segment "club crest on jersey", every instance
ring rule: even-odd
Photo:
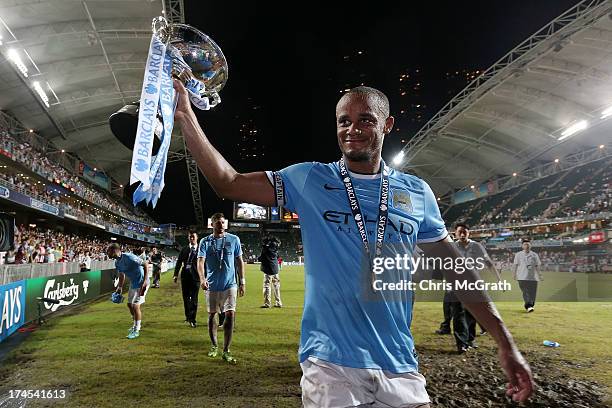
[[[393,189],[393,202],[392,204],[393,208],[397,209],[406,213],[413,213],[413,208],[410,196],[408,192],[396,189]]]

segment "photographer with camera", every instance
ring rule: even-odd
[[[280,284],[279,273],[278,250],[281,243],[279,239],[269,235],[264,238],[262,242],[262,252],[258,259],[261,263],[260,269],[264,274],[263,292],[264,296],[264,304],[260,308],[271,308],[271,284],[273,288],[275,303],[274,307],[279,308],[283,307],[280,295]]]

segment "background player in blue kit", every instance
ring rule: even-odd
[[[222,197],[267,206],[281,205],[299,214],[305,259],[305,298],[299,354],[302,371],[302,400],[305,407],[349,407],[363,405],[400,407],[429,407],[424,377],[418,373],[417,357],[410,328],[412,316],[412,297],[410,291],[397,294],[378,293],[374,302],[364,292],[365,285],[373,276],[361,266],[365,255],[388,256],[411,254],[418,243],[427,257],[460,258],[444,226],[433,192],[422,179],[386,167],[381,157],[383,139],[392,129],[395,120],[390,116],[387,96],[370,87],[357,87],[344,94],[336,106],[337,137],[342,156],[339,162],[326,164],[317,162],[296,164],[277,172],[237,173],[209,142],[192,111],[183,85],[174,81],[180,97],[176,114],[189,149],[213,189]],[[457,291],[458,297],[491,334],[498,345],[501,365],[509,381],[507,393],[518,401],[524,401],[533,393],[534,385],[530,370],[493,305],[483,293],[466,293]],[[447,280],[478,279],[472,270],[460,276],[454,271],[447,271]],[[297,120],[306,120],[296,111]]]
[[[209,316],[208,325],[210,339],[212,344],[208,356],[212,358],[216,357],[218,353],[217,336],[217,326],[214,319],[217,313],[224,314],[225,318],[223,322],[224,334],[224,345],[222,358],[229,363],[236,364],[236,360],[231,354],[230,350],[233,334],[237,299],[237,295],[244,296],[245,278],[240,239],[235,235],[226,232],[224,227],[226,219],[222,213],[216,213],[211,216],[211,221],[213,228],[213,233],[200,241],[198,253],[198,271],[202,289],[204,289]],[[235,276],[238,275],[238,283]]]
[[[108,246],[107,250],[107,254],[111,259],[115,259],[115,266],[119,274],[119,283],[115,293],[121,294],[126,275],[130,282],[130,287],[127,298],[127,305],[133,320],[133,324],[128,333],[127,338],[132,339],[139,337],[141,326],[142,316],[141,305],[145,303],[145,298],[149,287],[148,262],[137,256],[131,253],[123,253],[119,245],[115,243]]]

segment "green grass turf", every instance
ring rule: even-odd
[[[287,266],[281,272],[284,309],[259,309],[262,302],[261,286],[263,277],[256,266],[249,265],[247,269],[247,295],[238,302],[236,330],[232,350],[239,364],[231,367],[219,358],[212,360],[205,356],[210,345],[205,327],[204,298],[200,292],[199,327],[194,330],[185,325],[180,288],[171,281],[171,273],[163,274],[162,289],[150,289],[144,309],[142,336],[134,341],[125,339],[131,320],[126,306],[113,304],[106,300],[82,307],[74,314],[50,319],[49,323],[36,331],[10,355],[0,368],[0,382],[4,391],[8,389],[68,389],[67,400],[49,402],[32,400],[27,406],[111,407],[127,404],[152,407],[176,407],[195,406],[218,407],[300,407],[300,371],[297,354],[303,297],[303,268]],[[610,351],[612,304],[600,302],[549,302],[537,304],[535,313],[525,314],[520,302],[500,302],[498,307],[520,348],[531,354],[545,354],[552,357],[555,363],[551,370],[562,370],[573,376],[595,380],[612,389],[612,357]],[[440,358],[454,349],[452,337],[433,335],[442,317],[442,305],[437,302],[416,302],[413,328],[417,349],[440,350]],[[552,349],[541,346],[544,339],[555,340],[562,344],[562,348]],[[482,349],[494,347],[491,337],[486,336],[479,339]],[[551,286],[557,279],[555,273],[546,273],[545,279]]]

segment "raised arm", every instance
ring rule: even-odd
[[[178,94],[178,101],[175,118],[180,125],[187,147],[207,180],[219,197],[230,199],[236,201],[243,201],[265,206],[272,206],[276,205],[274,188],[269,181],[265,172],[238,173],[210,143],[199,124],[191,106],[186,89],[180,81],[174,79],[174,87]]]
[[[473,290],[454,290],[455,294],[473,316],[491,335],[497,343],[500,362],[509,382],[507,392],[516,401],[526,401],[534,391],[535,386],[529,366],[517,348],[510,333],[503,322],[494,304],[490,300],[485,292]],[[434,243],[420,244],[427,257],[438,257],[442,259],[451,258],[456,259],[462,257],[452,245],[452,240],[448,237],[443,240]],[[467,270],[461,274],[453,270],[443,269],[446,279],[455,287],[455,281],[463,281],[474,282],[480,278],[473,270]]]

